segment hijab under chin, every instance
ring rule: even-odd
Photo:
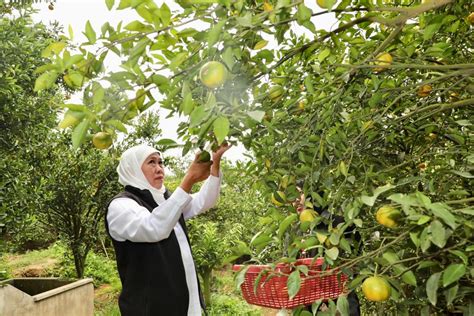
[[[157,204],[160,204],[165,201],[164,194],[166,190],[164,183],[160,189],[154,188],[148,181],[142,171],[141,167],[147,157],[154,153],[158,153],[161,155],[159,151],[152,147],[147,145],[137,145],[126,150],[122,155],[117,170],[119,177],[119,181],[123,186],[129,185],[137,188],[143,190],[145,189],[150,191]]]

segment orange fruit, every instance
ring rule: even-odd
[[[209,88],[213,89],[222,86],[226,80],[227,76],[227,70],[223,64],[217,61],[210,61],[203,65],[200,70],[199,77],[202,83]]]
[[[391,228],[398,226],[398,222],[402,216],[401,212],[397,209],[389,205],[384,205],[377,210],[376,215],[376,219],[378,223],[386,227]]]
[[[431,85],[426,84],[421,86],[420,86],[417,92],[417,95],[420,97],[426,97],[431,93],[432,89]]]
[[[284,92],[283,88],[279,85],[274,85],[276,86],[271,87],[269,91],[269,95],[270,99],[274,102],[276,102],[281,99],[282,96]]]
[[[392,64],[393,60],[392,56],[389,53],[385,52],[386,53],[382,53],[376,57],[375,65],[377,65],[380,67],[373,68],[373,71],[376,72],[380,72],[384,70],[389,66]]]
[[[201,162],[209,162],[211,160],[211,156],[209,152],[207,151],[202,151],[199,155],[198,161]]]
[[[365,279],[362,285],[362,290],[365,296],[368,300],[376,302],[380,302],[388,300],[391,294],[391,287],[385,279],[381,277],[373,276]]]
[[[302,223],[307,222],[311,222],[315,219],[317,214],[314,210],[310,209],[304,209],[304,210],[300,212],[299,217],[300,222]]]
[[[99,149],[105,149],[109,148],[112,144],[112,137],[110,133],[106,132],[97,132],[93,137],[92,141],[94,146]]]

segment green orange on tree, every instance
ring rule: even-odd
[[[331,1],[325,0],[316,0],[317,5],[321,8],[324,9],[328,9],[330,6],[329,2]]]
[[[217,61],[210,61],[203,65],[200,70],[199,77],[202,83],[207,87],[212,89],[217,88],[223,85],[227,78],[227,70],[223,64]]]
[[[268,94],[270,98],[273,102],[276,102],[280,100],[284,92],[284,90],[280,85],[276,85],[271,87]]]
[[[280,191],[275,191],[277,192],[272,193],[271,200],[274,205],[279,207],[284,205],[286,202],[286,195],[284,192]]]
[[[207,151],[202,151],[199,155],[198,161],[201,162],[209,162],[211,160],[211,156],[209,152]]]
[[[92,141],[94,146],[99,149],[105,149],[109,148],[112,144],[113,140],[112,141],[112,136],[110,133],[101,131],[101,132],[96,133],[93,137]]]

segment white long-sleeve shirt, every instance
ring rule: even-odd
[[[189,294],[189,299],[188,316],[194,316],[201,315],[197,277],[189,243],[183,230],[178,221],[181,215],[186,219],[191,218],[207,210],[216,204],[220,191],[220,185],[222,176],[216,177],[211,175],[203,184],[199,192],[190,195],[178,187],[169,198],[151,212],[130,198],[118,198],[113,200],[108,207],[107,220],[111,237],[118,241],[123,241],[128,240],[134,242],[157,242],[162,240],[168,238],[172,230],[174,230],[179,245],[185,273]]]

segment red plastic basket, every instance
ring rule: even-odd
[[[246,272],[245,279],[241,286],[242,294],[245,300],[250,304],[279,309],[284,308],[292,308],[302,305],[310,305],[314,302],[321,299],[325,300],[337,298],[346,291],[345,286],[348,276],[342,273],[320,276],[321,269],[324,259],[320,258],[315,259],[309,258],[296,260],[295,265],[307,265],[309,269],[308,277],[301,273],[301,284],[299,292],[290,300],[288,295],[287,284],[288,274],[291,273],[291,267],[287,264],[278,264],[273,271],[268,265],[251,265]],[[263,270],[270,272],[264,274],[259,281],[256,291],[254,291],[255,280]],[[239,271],[243,266],[241,265],[234,265],[232,270]],[[282,272],[287,275],[281,275]]]

